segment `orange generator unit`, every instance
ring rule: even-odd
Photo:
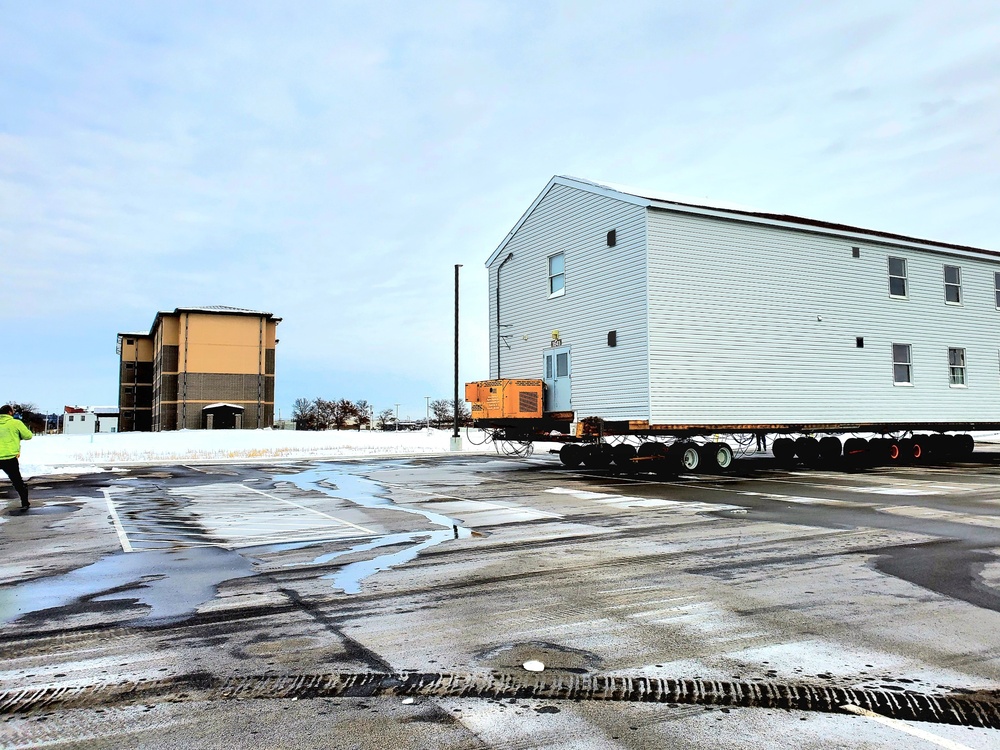
[[[471,415],[473,420],[542,418],[543,414],[543,381],[539,379],[499,379],[466,383],[465,398],[471,405]]]

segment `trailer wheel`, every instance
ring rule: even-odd
[[[891,442],[888,448],[889,458],[892,463],[907,463],[914,459],[917,452],[917,445],[915,441],[911,439],[902,439]]]
[[[641,443],[637,451],[637,456],[643,458],[658,456],[665,456],[668,451],[668,447],[663,443],[652,441]]]
[[[733,461],[733,453],[731,447],[725,443],[710,442],[702,445],[698,447],[699,459],[699,470],[706,473],[723,471],[730,467]]]
[[[774,440],[772,444],[772,454],[776,460],[782,464],[789,464],[793,463],[795,455],[795,441],[789,438],[783,437]]]
[[[923,436],[924,455],[924,459],[936,462],[943,462],[947,460],[949,452],[948,448],[949,442],[949,436],[941,433],[935,433]]]
[[[584,449],[581,445],[574,443],[566,443],[560,448],[559,455],[561,462],[568,468],[575,468],[579,466],[583,459]]]
[[[833,463],[842,457],[843,448],[840,439],[834,436],[826,436],[819,440],[819,457],[825,463]]]
[[[637,454],[637,449],[631,444],[623,443],[612,447],[612,456],[614,464],[631,473],[637,470],[636,463],[632,460]]]
[[[688,442],[675,443],[671,448],[675,458],[675,463],[682,471],[693,472],[697,471],[701,462],[698,447],[695,443]]]
[[[883,465],[893,460],[892,457],[892,447],[895,441],[885,438],[875,438],[869,441],[869,459],[871,464],[876,465]]]
[[[795,439],[795,454],[807,465],[813,467],[818,464],[820,455],[819,442],[816,438],[805,436]]]
[[[956,453],[959,458],[964,459],[971,457],[975,449],[975,442],[973,436],[968,434],[962,434],[955,437]]]
[[[636,454],[638,458],[647,459],[651,459],[636,462],[637,470],[652,472],[659,474],[666,474],[672,472],[673,468],[667,457],[669,452],[668,446],[663,443],[652,441],[641,443]]]
[[[869,441],[863,438],[852,437],[847,439],[844,444],[843,454],[847,467],[852,470],[859,469],[871,459]]]
[[[929,451],[927,445],[927,440],[928,436],[924,435],[915,435],[910,441],[909,456],[912,461],[919,462],[925,461],[929,455]]]
[[[592,469],[606,469],[610,467],[613,460],[613,456],[612,447],[606,443],[596,443],[587,447],[583,457],[583,462],[586,467]]]

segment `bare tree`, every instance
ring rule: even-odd
[[[438,427],[446,426],[452,424],[454,420],[454,402],[449,399],[438,399],[431,402],[430,406],[434,415],[435,425]],[[464,402],[459,402],[459,420],[460,424],[467,424],[471,418],[471,414]]]
[[[342,430],[346,424],[348,420],[357,415],[357,410],[354,403],[346,399],[341,399],[333,403],[331,413],[332,424],[338,430]]]
[[[16,418],[20,419],[33,433],[40,433],[45,431],[46,427],[46,416],[39,413],[36,405],[29,402],[11,402],[10,404]]]
[[[371,415],[373,411],[373,407],[365,399],[359,399],[353,403],[356,411],[358,430],[360,430],[363,426],[371,424]]]
[[[319,429],[315,402],[304,398],[300,398],[295,400],[293,407],[292,418],[296,425],[296,430],[315,430]]]
[[[381,430],[386,430],[388,427],[396,422],[395,412],[391,409],[386,409],[378,413],[376,420],[376,427]]]
[[[317,430],[328,430],[334,425],[335,421],[334,415],[336,408],[336,402],[320,398],[316,398],[314,402],[316,413]]]

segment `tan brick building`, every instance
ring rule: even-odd
[[[274,394],[276,327],[281,320],[270,313],[222,306],[182,308],[157,314],[149,333],[118,333],[118,351],[120,359],[119,431],[156,431],[182,429],[255,428],[272,427],[274,419]]]

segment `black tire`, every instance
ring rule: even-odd
[[[613,459],[613,454],[612,447],[606,443],[596,443],[588,446],[583,458],[583,462],[586,467],[590,469],[599,470],[607,469],[611,466]]]
[[[812,437],[804,436],[795,440],[795,453],[802,462],[808,466],[815,466],[819,464],[819,458],[820,454],[819,447],[819,441]]]
[[[731,448],[728,444],[720,442],[712,442],[698,446],[699,460],[697,471],[704,473],[719,473],[725,471],[731,467],[733,460],[733,453]]]
[[[637,449],[633,445],[626,443],[616,445],[612,449],[612,455],[614,464],[619,467],[630,473],[637,470],[637,464],[632,460],[637,454]]]
[[[670,469],[674,471],[688,473],[697,472],[701,462],[701,458],[697,444],[687,441],[678,441],[670,446],[668,454],[668,460],[670,464]]]
[[[847,439],[844,444],[843,453],[844,464],[846,469],[852,471],[859,470],[870,464],[871,459],[870,446],[869,441],[863,438],[852,437]]]
[[[930,452],[928,440],[929,435],[915,435],[910,441],[909,458],[912,462],[923,463],[930,459]]]
[[[841,441],[838,437],[832,436],[826,436],[819,440],[819,458],[826,464],[832,464],[839,460],[842,456],[843,448]]]
[[[962,434],[955,437],[957,457],[961,460],[969,459],[973,454],[975,449],[975,442],[973,436],[968,434]]]
[[[869,464],[874,466],[885,465],[891,461],[892,447],[895,441],[885,438],[875,438],[869,441]]]
[[[888,448],[888,458],[891,464],[906,464],[912,461],[914,450],[914,441],[908,438],[890,441]]]
[[[662,457],[667,455],[668,447],[663,443],[652,441],[641,443],[638,449],[636,455],[641,458],[656,457]]]
[[[946,454],[946,450],[945,446],[947,442],[946,436],[938,433],[921,436],[924,451],[923,460],[937,462],[945,460]]]
[[[577,468],[583,460],[584,456],[584,447],[575,443],[566,443],[561,448],[559,452],[560,459],[564,466],[568,468]]]
[[[790,464],[794,463],[795,453],[795,441],[786,437],[774,439],[772,446],[772,454],[777,461],[782,464]]]

